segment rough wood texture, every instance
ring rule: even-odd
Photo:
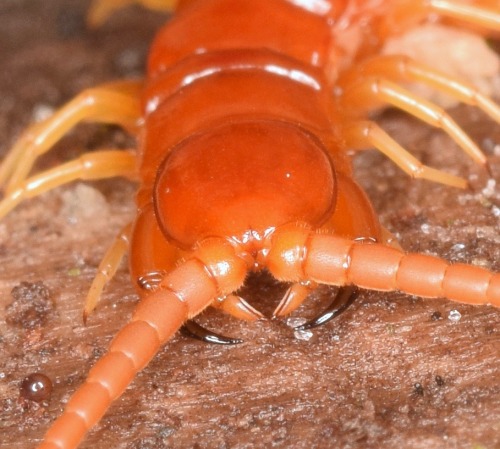
[[[208,345],[179,336],[165,347],[88,437],[82,448],[156,449],[161,448],[382,448],[500,448],[499,311],[489,307],[470,307],[439,300],[424,300],[397,294],[362,293],[356,303],[336,321],[314,331],[309,342],[294,337],[293,331],[282,322],[261,322],[250,325],[210,312],[199,320],[211,328],[245,339],[245,344],[232,347]],[[82,302],[102,253],[119,227],[133,215],[133,185],[120,181],[68,186],[23,205],[0,223],[0,449],[32,449],[130,313],[136,300],[125,265],[108,288],[103,302],[86,327],[81,322]],[[102,28],[91,32],[82,25],[87,1],[3,0],[0,5],[0,150],[4,154],[21,130],[46,107],[56,107],[83,89],[107,80],[141,73],[148,43],[163,18],[134,8],[121,12]],[[440,255],[451,260],[473,262],[500,272],[500,190],[493,183],[484,191],[486,178],[482,169],[471,164],[442,134],[393,112],[385,117],[382,123],[425,163],[468,176],[475,190],[460,191],[420,181],[413,182],[377,153],[365,153],[356,162],[358,171],[386,226],[396,233],[404,249]],[[125,146],[126,137],[106,127],[84,126],[64,139],[38,166],[48,167],[109,142]],[[452,113],[487,152],[495,179],[500,179],[500,129],[471,108],[459,107]],[[50,400],[40,405],[19,398],[19,388],[24,376],[37,371],[50,376],[55,386]],[[270,312],[285,288],[262,275],[249,282],[248,296],[263,311]],[[329,301],[334,289],[322,288],[295,316],[311,316]],[[24,282],[40,284],[18,288],[13,298],[10,290]],[[456,309],[462,315],[458,322],[450,319]]]

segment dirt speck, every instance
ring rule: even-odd
[[[54,308],[54,304],[49,289],[41,282],[30,283],[28,282],[22,282],[12,289],[11,293],[13,300],[10,304],[6,306],[6,322],[10,325],[20,327],[27,330],[31,330],[41,326],[47,322],[48,316]]]

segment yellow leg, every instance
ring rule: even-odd
[[[473,85],[435,70],[406,56],[394,55],[377,57],[359,65],[345,74],[340,81],[344,85],[354,84],[365,78],[379,76],[395,82],[419,82],[449,95],[459,101],[470,105],[479,108],[496,122],[500,123],[500,106],[491,99],[479,92]]]
[[[390,246],[394,248],[403,252],[404,251],[397,239],[387,228],[383,227],[381,227],[381,232],[382,236],[381,243],[385,244],[386,246]]]
[[[135,132],[141,115],[140,96],[142,81],[120,81],[98,87],[85,90],[60,109],[50,118],[27,129],[11,149],[0,168],[0,187],[5,186],[7,195],[16,189],[27,177],[37,157],[45,153],[67,132],[80,122],[85,121],[115,124],[121,126],[131,132]]]
[[[0,202],[0,220],[25,199],[31,198],[53,189],[67,183],[80,179],[84,180],[101,179],[119,176],[134,178],[136,175],[136,158],[134,153],[129,151],[111,150],[105,150],[92,153],[88,153],[83,155],[77,159],[58,166],[50,170],[45,171],[22,182]]]
[[[87,22],[91,27],[97,27],[101,25],[116,11],[132,4],[139,4],[150,10],[170,12],[175,9],[177,0],[93,0],[88,13]]]
[[[389,36],[395,31],[399,32],[403,32],[420,23],[427,18],[431,20],[438,18],[453,22],[454,26],[469,26],[486,35],[496,35],[500,29],[500,10],[498,6],[498,0],[400,0],[392,2],[381,22],[379,31],[382,38]]]
[[[428,7],[430,11],[441,16],[468,23],[475,25],[483,29],[496,31],[500,30],[500,8],[497,0],[484,0],[477,2],[481,5],[473,5],[455,0],[428,0]]]
[[[363,79],[356,83],[347,85],[339,100],[341,110],[354,116],[365,115],[370,111],[388,104],[403,110],[429,124],[441,129],[449,135],[472,159],[481,164],[486,165],[486,157],[478,147],[449,115],[443,109],[397,85],[383,78],[372,77]]]
[[[100,300],[103,289],[106,283],[110,281],[114,276],[122,260],[128,249],[130,236],[132,227],[132,223],[127,224],[115,238],[112,244],[108,249],[99,265],[97,273],[93,280],[86,299],[83,314],[83,321],[85,322],[90,314],[95,308]]]
[[[346,140],[346,144],[349,148],[357,150],[374,147],[391,159],[397,165],[411,177],[416,178],[425,179],[443,184],[461,188],[464,188],[468,185],[466,180],[424,165],[402,147],[374,122],[370,121],[354,121],[345,125],[343,133]]]

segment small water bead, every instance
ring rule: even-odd
[[[49,377],[41,373],[33,373],[29,375],[22,381],[20,389],[20,395],[25,399],[30,400],[36,402],[41,402],[47,400],[50,396],[53,388],[52,383]]]
[[[461,318],[461,314],[458,310],[454,309],[450,311],[448,315],[448,319],[453,322],[459,322]]]

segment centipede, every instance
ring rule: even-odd
[[[81,306],[88,336],[107,301],[100,302],[126,254],[137,304],[131,318],[116,325],[121,328],[99,358],[93,353],[88,375],[79,372],[80,387],[72,386],[72,396],[62,398],[54,383],[48,422],[60,416],[30,441],[8,440],[8,446],[68,449],[120,444],[117,435],[103,438],[102,417],[114,403],[124,401],[149,370],[170,373],[147,382],[155,398],[169,411],[160,419],[151,415],[155,437],[127,441],[133,447],[185,447],[177,432],[201,418],[183,410],[184,397],[202,402],[201,413],[221,401],[219,435],[208,425],[197,445],[203,447],[236,446],[252,440],[255,448],[279,440],[282,447],[298,447],[311,419],[321,422],[308,441],[338,443],[360,437],[349,425],[330,418],[307,394],[294,407],[307,410],[305,422],[282,427],[287,401],[275,405],[276,395],[246,410],[226,396],[230,387],[250,403],[266,381],[250,365],[238,378],[223,367],[226,358],[244,358],[256,329],[264,332],[258,337],[263,371],[275,369],[289,389],[315,383],[326,388],[319,377],[329,376],[348,387],[366,380],[377,366],[369,361],[380,347],[368,325],[364,336],[349,336],[368,313],[382,332],[378,337],[420,339],[406,328],[391,320],[387,310],[435,305],[421,331],[441,326],[458,340],[457,310],[490,314],[487,325],[468,334],[470,344],[487,334],[484,351],[495,352],[495,333],[500,303],[500,279],[495,261],[455,261],[451,253],[405,251],[406,241],[398,243],[398,228],[382,223],[353,172],[353,159],[365,157],[365,150],[374,149],[415,190],[426,184],[471,202],[484,200],[468,171],[493,186],[499,173],[491,145],[485,149],[441,106],[406,87],[414,81],[481,112],[498,129],[500,106],[470,82],[404,55],[382,53],[385,41],[422,26],[450,27],[492,41],[500,35],[500,12],[496,1],[406,1],[192,0],[151,2],[138,0],[134,3],[172,14],[150,46],[146,74],[142,79],[112,81],[84,90],[46,119],[29,127],[16,141],[0,166],[3,195],[0,217],[11,226],[19,210],[39,201],[42,193],[64,189],[70,182],[124,177],[136,185],[134,217],[115,231]],[[470,161],[454,171],[453,161],[443,169],[424,164],[379,124],[378,113],[390,107],[404,111],[454,144],[449,153]],[[136,142],[132,149],[100,148],[33,174],[36,162],[81,121],[118,126]],[[416,404],[443,388],[450,388],[454,378],[440,366],[429,370],[426,378],[407,379],[407,395]],[[88,23],[103,33],[114,10],[128,7],[129,1],[95,0],[87,15]],[[247,298],[248,284],[269,277],[262,311]],[[349,418],[387,413],[387,409],[368,410],[373,401],[365,395],[355,408],[345,410]],[[321,371],[321,360],[344,356],[361,351],[369,368],[337,361]],[[282,320],[300,313],[309,317],[294,328],[282,330]],[[211,345],[178,337],[179,329],[200,339],[223,344]],[[498,221],[490,217],[492,246],[498,243]],[[275,335],[295,332],[287,350]],[[325,340],[318,350],[316,340],[299,340],[318,331]],[[338,406],[342,404],[332,385],[325,395]],[[287,360],[299,347],[304,366]],[[495,217],[494,195],[482,207]],[[192,364],[197,380],[181,380]],[[329,339],[327,334],[340,319],[343,326]],[[203,351],[214,354],[218,368],[213,368]],[[171,353],[184,347],[193,348],[182,356]],[[306,380],[293,376],[292,368],[305,375]],[[344,338],[343,352],[334,345]],[[397,356],[420,359],[402,351]],[[316,313],[306,311],[313,301]],[[360,438],[370,442],[369,431]],[[203,388],[214,389],[208,397]]]

